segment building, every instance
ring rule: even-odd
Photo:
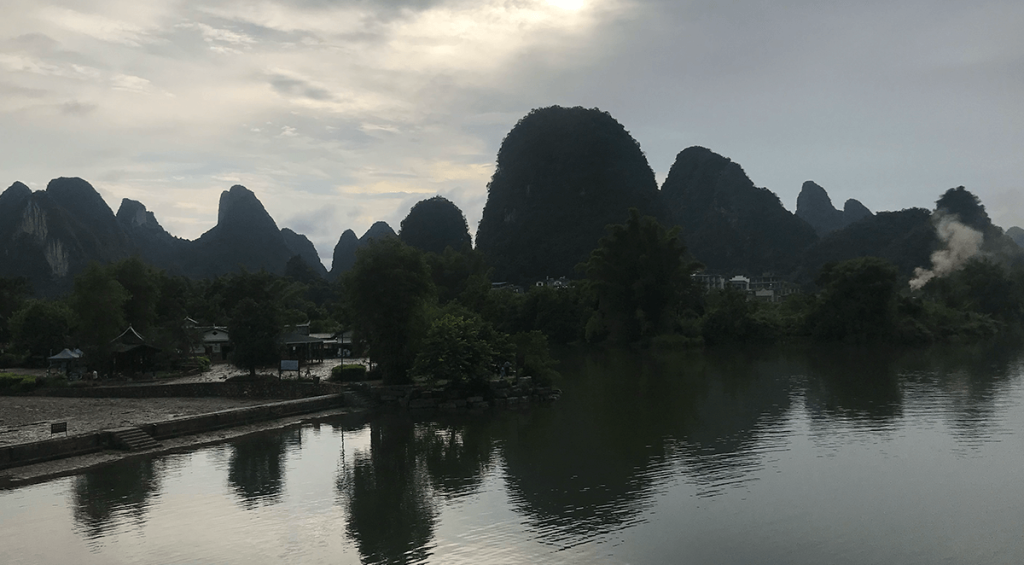
[[[722,275],[703,273],[695,273],[691,275],[691,279],[694,283],[702,286],[707,293],[707,291],[724,289],[726,279]]]
[[[297,360],[300,366],[316,363],[322,363],[324,359],[324,339],[310,335],[310,324],[306,322],[285,328],[279,340],[282,347],[282,359]]]
[[[198,343],[194,350],[195,353],[204,355],[210,359],[211,363],[226,363],[229,359],[229,355],[233,347],[226,327],[222,326],[197,327],[198,337]]]
[[[112,352],[111,363],[112,374],[134,374],[151,371],[155,365],[156,355],[161,349],[147,344],[142,336],[130,326],[110,343]]]

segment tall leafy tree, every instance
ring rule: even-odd
[[[464,316],[445,314],[434,320],[428,331],[415,361],[414,373],[433,379],[443,379],[452,384],[466,384],[478,386],[486,383],[488,378],[495,373],[495,366],[511,358],[512,350],[506,335],[494,331],[491,326],[472,315]]]
[[[0,344],[6,343],[11,339],[10,324],[13,314],[21,308],[30,294],[30,286],[27,279],[20,277],[0,277]]]
[[[69,335],[73,316],[69,308],[62,302],[43,300],[33,300],[28,302],[12,316],[11,326],[15,347],[30,354],[30,356],[38,360],[59,352],[68,345]]]
[[[273,301],[258,303],[250,297],[243,297],[235,306],[228,327],[228,332],[234,347],[230,361],[236,366],[249,371],[251,376],[255,376],[256,368],[275,364],[279,359],[279,339],[282,329],[279,309]]]
[[[626,223],[607,227],[609,234],[602,239],[583,267],[598,296],[599,306],[612,340],[631,341],[667,330],[673,318],[674,308],[691,285],[689,276],[695,266],[685,262],[686,248],[680,237],[678,228],[667,231],[655,218],[647,216],[641,217],[637,209],[630,209]]]
[[[809,319],[813,333],[821,339],[856,341],[874,341],[890,337],[895,330],[897,319],[897,300],[899,284],[898,271],[892,263],[875,257],[865,257],[823,266],[817,283],[821,291],[817,305],[811,313]]]
[[[480,300],[481,295],[488,293],[490,289],[490,283],[487,277],[487,269],[481,252],[467,248],[458,251],[448,246],[442,253],[427,253],[425,257],[438,295],[438,300],[442,305],[457,299],[461,303],[468,306]]]
[[[369,345],[371,357],[378,362],[384,381],[388,383],[401,383],[410,380],[409,372],[416,354],[418,342],[426,328],[425,306],[434,296],[434,289],[426,263],[421,252],[393,238],[375,240],[357,252],[357,258],[352,270],[346,273],[347,308],[358,336],[362,337]]]
[[[111,274],[108,269],[94,262],[75,278],[74,289],[71,298],[71,306],[77,318],[78,325],[77,332],[79,341],[87,354],[91,364],[104,364],[111,351],[111,341],[125,329],[127,324],[124,315],[124,306],[130,298],[130,294]]]
[[[146,331],[155,323],[157,304],[159,300],[158,272],[137,257],[132,257],[112,265],[110,268],[115,279],[128,293],[129,297],[124,305],[124,315],[126,322],[142,333]]]

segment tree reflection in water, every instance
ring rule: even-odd
[[[273,504],[280,500],[283,484],[284,463],[287,449],[291,445],[301,445],[301,428],[294,428],[275,433],[257,435],[240,439],[232,442],[232,452],[229,460],[228,475],[228,482],[244,507],[253,508],[260,505]]]
[[[901,352],[892,348],[832,345],[828,346],[816,346],[808,349],[805,356],[806,360],[805,405],[813,421],[828,426],[836,420],[878,428],[887,426],[903,416],[903,392],[900,385],[900,372],[898,368]]]
[[[154,460],[149,458],[134,458],[91,470],[75,477],[73,485],[73,518],[88,539],[102,537],[117,525],[127,519],[137,524],[144,523],[151,499],[159,489],[162,470],[155,468]]]
[[[338,479],[338,489],[348,506],[346,531],[355,541],[365,563],[406,563],[424,561],[430,554],[429,543],[433,538],[437,512],[430,490],[429,480],[419,444],[416,440],[415,424],[407,419],[383,416],[370,423],[370,450],[356,452],[352,466],[343,466]]]
[[[567,547],[641,521],[660,483],[679,469],[701,485],[705,494],[713,494],[722,484],[740,480],[760,464],[755,430],[785,415],[790,398],[787,364],[769,363],[734,350],[723,357],[696,352],[606,351],[565,358],[562,368],[566,402],[522,414],[506,427],[502,440],[508,487],[515,505],[550,544]]]

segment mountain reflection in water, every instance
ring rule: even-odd
[[[989,345],[908,351],[858,347],[738,349],[701,352],[567,351],[562,354],[562,400],[550,406],[419,419],[401,413],[342,419],[263,433],[185,454],[129,459],[69,478],[0,493],[0,528],[9,533],[2,549],[14,557],[4,563],[111,562],[227,562],[449,563],[674,562],[683,559],[715,563],[767,562],[818,563],[977,561],[1012,563],[1024,560],[1018,529],[1024,497],[1014,485],[1024,458],[1024,387],[1020,347]]]

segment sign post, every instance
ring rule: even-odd
[[[281,360],[280,365],[279,374],[279,378],[281,378],[284,371],[295,371],[298,375],[299,369],[299,360]]]

